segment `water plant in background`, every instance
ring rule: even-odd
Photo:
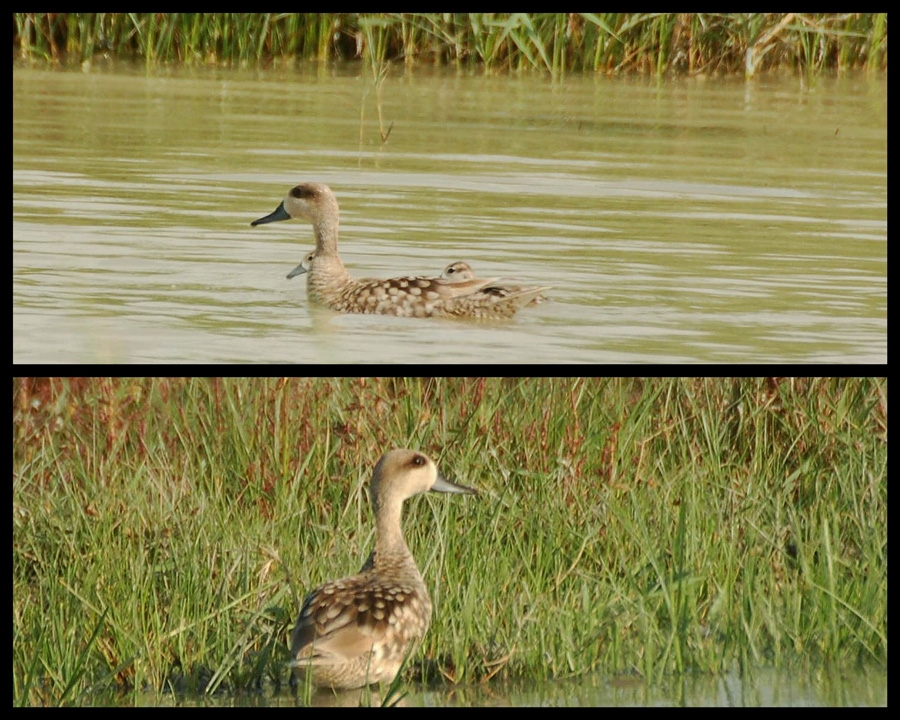
[[[322,61],[363,59],[377,67],[386,60],[401,60],[408,64],[422,62],[512,70],[539,69],[557,76],[567,72],[729,74],[741,73],[748,75],[789,68],[816,74],[829,69],[887,70],[887,22],[885,13],[674,13],[652,14],[628,13],[278,13],[14,13],[14,53],[25,59],[83,63],[97,56],[142,58],[148,65],[171,62],[240,64],[308,60]]]
[[[360,17],[360,24],[361,33],[365,43],[364,47],[369,50],[363,53],[372,75],[372,81],[375,92],[376,108],[379,124],[379,131],[382,144],[386,143],[393,128],[393,121],[385,131],[382,109],[382,89],[390,67],[390,63],[386,58],[387,46],[386,31],[388,23],[383,18],[373,17]],[[359,145],[363,146],[364,136],[364,116],[365,100],[369,90],[368,83],[364,87],[362,100],[360,104],[360,118]]]

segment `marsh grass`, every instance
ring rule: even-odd
[[[678,673],[712,673],[774,665],[887,662],[886,379],[355,378],[267,379],[121,379],[15,379],[13,383],[13,704],[79,704],[108,691],[234,692],[286,687],[289,633],[305,592],[323,581],[358,571],[374,541],[366,488],[374,462],[390,446],[412,446],[430,453],[448,477],[481,490],[480,496],[424,496],[406,504],[405,533],[435,602],[432,627],[404,672],[404,681],[434,684],[482,682],[492,678],[563,678],[596,671],[642,677],[651,682]]]
[[[149,65],[170,62],[226,64],[268,63],[285,59],[329,61],[355,58],[474,66],[502,70],[540,69],[554,75],[585,71],[609,73],[636,72],[653,75],[669,73],[753,75],[760,72],[791,68],[815,74],[824,70],[857,68],[887,70],[887,22],[885,13],[774,14],[458,13],[352,14],[112,13],[90,14],[46,13],[14,13],[14,50],[23,58],[62,62],[85,62],[96,56],[140,58]]]

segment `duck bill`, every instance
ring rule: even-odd
[[[450,482],[439,473],[437,479],[431,489],[432,492],[455,493],[478,494],[476,490],[471,488]]]
[[[303,266],[302,262],[301,264],[294,268],[287,276],[288,279],[291,279],[296,276],[301,274],[305,274],[307,271]]]
[[[251,222],[251,226],[255,226],[263,224],[291,219],[284,207],[283,201],[274,212],[266,216]]]

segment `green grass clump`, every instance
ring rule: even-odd
[[[375,461],[389,447],[410,446],[429,453],[449,478],[480,489],[480,496],[426,496],[407,503],[404,528],[436,605],[431,628],[404,678],[435,683],[576,676],[591,671],[634,674],[655,681],[674,673],[714,673],[763,665],[887,663],[886,379],[567,378],[23,379],[13,381],[13,704],[78,704],[108,692],[165,691],[238,692],[285,684],[288,636],[304,593],[321,582],[357,571],[373,545],[372,519],[365,490]]]
[[[98,55],[141,58],[148,64],[176,62],[226,64],[265,63],[282,58],[325,61],[361,58],[379,65],[386,60],[420,61],[513,70],[536,68],[556,74],[585,71],[610,73],[633,72],[655,75],[667,73],[743,73],[750,76],[758,72],[797,67],[814,74],[826,69],[861,68],[887,70],[887,14],[843,13],[789,14],[449,13],[359,14],[137,13],[68,14],[64,13],[14,13],[14,47],[22,57],[82,62]]]

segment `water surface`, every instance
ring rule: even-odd
[[[286,70],[159,69],[97,64],[87,70],[13,69],[13,305],[15,362],[781,362],[886,362],[886,80],[859,76],[836,79],[680,80],[661,82],[573,75],[555,83],[541,74],[491,76],[425,68],[390,74],[380,93],[387,143],[381,143],[373,84],[361,65],[309,66]],[[479,275],[553,286],[552,301],[521,312],[512,322],[488,323],[339,315],[309,306],[303,278],[284,277],[313,245],[311,227],[295,221],[250,228],[249,222],[272,211],[289,188],[302,181],[327,182],[337,194],[342,212],[341,256],[355,276],[436,275],[451,261],[467,260]]]
[[[513,707],[568,707],[591,706],[624,707],[788,707],[883,706],[887,704],[887,672],[884,666],[850,668],[812,667],[800,670],[759,668],[716,675],[700,674],[666,678],[655,684],[636,677],[611,677],[599,673],[562,680],[537,679],[439,687],[427,691],[406,685],[400,705],[409,707],[478,706]],[[128,699],[130,705],[296,706],[304,704],[298,694],[269,691],[239,695],[181,696],[140,693]],[[334,694],[323,690],[312,696],[310,704],[316,707],[378,705],[382,698],[374,689],[364,695],[357,691]],[[105,698],[105,702],[121,705],[121,700]]]

